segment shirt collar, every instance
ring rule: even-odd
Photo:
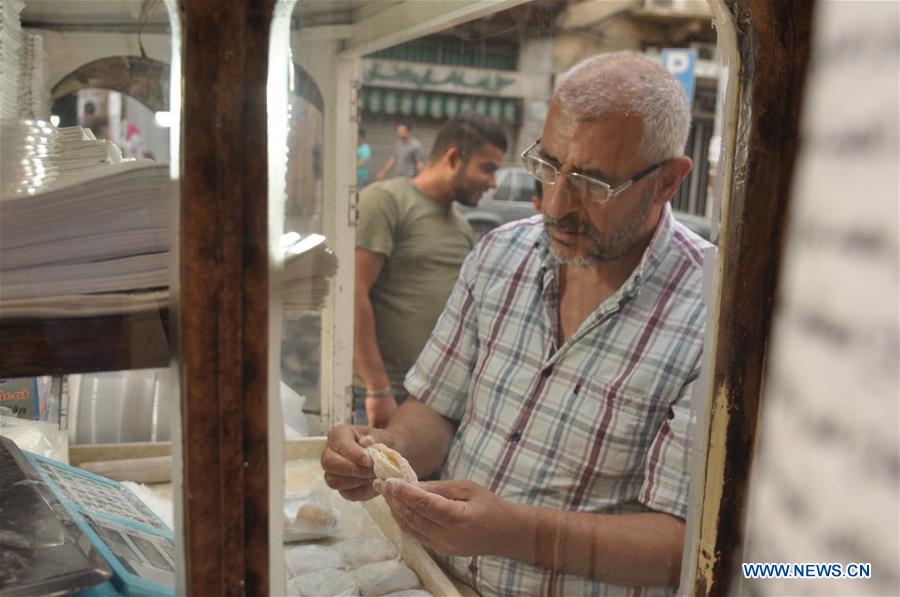
[[[629,278],[623,286],[626,295],[631,296],[636,295],[645,282],[651,277],[662,262],[669,250],[674,232],[674,217],[669,203],[666,202],[658,223],[650,242],[643,255],[641,260]]]

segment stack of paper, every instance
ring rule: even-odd
[[[41,121],[13,120],[0,123],[4,147],[0,167],[2,190],[0,194],[0,317],[10,317],[27,304],[51,307],[56,300],[71,304],[73,296],[83,296],[86,309],[98,295],[167,287],[174,214],[167,166],[147,160],[122,162],[111,144],[96,140],[80,128],[58,129]],[[109,304],[108,297],[99,302]]]
[[[23,0],[0,0],[0,118],[14,118],[18,115],[19,95],[19,53],[23,43],[23,33],[21,27],[20,14],[24,6]]]
[[[96,140],[89,130],[76,127],[58,129],[45,121],[8,119],[0,121],[0,134],[3,140],[3,152],[0,161],[0,196],[6,198],[26,194],[33,194],[79,181],[78,177],[95,170],[97,166],[114,164],[122,161],[121,153],[115,145],[107,141]],[[102,176],[105,170],[96,175]]]
[[[168,300],[176,204],[167,166],[148,160],[122,161],[113,144],[95,140],[89,132],[79,128],[59,129],[40,121],[14,120],[0,123],[4,146],[0,168],[0,318],[52,316],[58,317],[115,314],[164,307]],[[321,310],[329,289],[329,279],[337,271],[337,261],[320,234],[304,237],[290,232],[281,241],[285,256],[282,291],[285,310]]]
[[[19,117],[31,119],[49,119],[51,99],[46,79],[47,67],[47,57],[44,49],[43,37],[39,34],[25,32],[20,54],[20,64],[18,89],[20,98],[19,103]]]
[[[301,237],[296,233],[286,233],[282,240],[282,245],[285,249],[285,260],[283,276],[283,308],[288,311],[319,310],[323,307],[328,294],[329,280],[336,273],[338,264],[335,256],[325,243],[325,237],[317,234]]]

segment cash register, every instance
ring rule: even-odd
[[[174,595],[175,573],[174,537],[167,525],[123,485],[109,479],[21,450],[9,439],[0,437],[0,589],[0,595],[73,594],[88,596],[111,595]]]

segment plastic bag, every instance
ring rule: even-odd
[[[0,407],[0,435],[9,438],[21,449],[61,462],[68,464],[68,437],[66,432],[60,430],[57,424],[39,421],[21,419],[13,415],[9,409]]]
[[[338,534],[339,528],[337,513],[330,503],[327,493],[321,490],[313,490],[308,492],[286,495],[284,504],[284,542],[290,542],[333,537]]]
[[[308,421],[303,411],[306,397],[296,392],[292,388],[282,381],[280,384],[280,394],[285,431],[285,438],[309,437],[309,430]]]

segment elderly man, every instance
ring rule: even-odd
[[[402,529],[438,554],[446,568],[484,594],[670,594],[679,579],[688,493],[687,453],[691,426],[690,399],[699,374],[705,315],[701,294],[702,255],[708,244],[674,219],[668,203],[692,167],[683,152],[691,119],[685,98],[674,78],[656,64],[632,53],[595,56],[566,72],[553,97],[542,137],[522,155],[527,167],[543,184],[543,215],[508,224],[488,235],[467,258],[451,298],[419,360],[404,381],[411,396],[385,430],[344,426],[333,428],[322,458],[327,483],[349,499],[360,500],[382,493]],[[406,456],[420,477],[440,470],[440,480],[413,485],[396,480],[375,481],[365,447],[374,441],[390,445]]]

